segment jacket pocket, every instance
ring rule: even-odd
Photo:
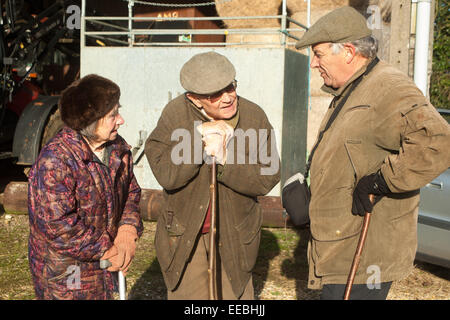
[[[80,270],[79,262],[73,258],[62,255],[58,253],[49,247],[48,246],[44,261],[44,265],[43,276],[47,281],[47,285],[54,290],[62,291],[66,291],[72,289],[68,286],[69,276],[73,277],[75,281],[81,281],[80,276],[81,278],[80,272],[74,273],[76,270]]]
[[[182,237],[185,231],[185,227],[180,223],[173,211],[167,210],[159,217],[155,238],[155,245],[158,258],[160,264],[163,271],[167,271],[172,262],[175,255],[176,250],[180,243]]]
[[[356,185],[356,181],[357,181],[365,175],[367,174],[368,166],[368,162],[367,155],[362,149],[363,145],[362,140],[358,139],[354,139],[348,138],[345,142],[345,146],[349,160],[354,171],[355,175],[355,181],[353,181],[353,185]]]
[[[347,112],[356,111],[356,110],[369,109],[370,107],[370,105],[355,105],[357,106],[353,106],[349,108]]]
[[[359,234],[352,235],[353,236],[333,241],[314,241],[311,252],[315,267],[315,274],[320,277],[329,276],[338,276],[343,279],[349,273],[355,252],[356,245],[358,241]],[[367,250],[363,250],[358,269],[356,275],[364,274],[366,272],[365,267],[367,264]]]
[[[344,213],[342,215],[338,214],[333,216],[323,214],[323,212],[315,215],[319,218],[312,221],[310,226],[311,232],[311,236],[318,241],[337,241],[352,237],[360,233],[362,226],[363,219],[359,216],[352,215],[350,208],[345,209],[343,208],[340,210],[333,210],[333,214],[340,211]]]
[[[253,268],[256,262],[258,254],[260,242],[262,221],[262,215],[261,208],[256,204],[254,208],[244,219],[240,224],[235,227],[238,233],[240,244],[240,266],[243,271],[250,272]]]

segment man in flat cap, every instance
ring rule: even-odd
[[[295,45],[298,49],[311,46],[314,54],[310,67],[318,70],[324,81],[323,90],[335,96],[319,128],[319,134],[310,156],[306,169],[309,174],[311,197],[309,210],[311,237],[308,250],[309,272],[309,289],[322,289],[321,299],[342,299],[365,213],[371,212],[372,216],[364,249],[351,293],[350,299],[386,299],[392,282],[405,277],[412,270],[417,244],[417,226],[419,190],[450,166],[450,127],[408,77],[387,63],[377,59],[377,40],[371,36],[364,17],[351,7],[343,7],[333,11],[318,20]],[[376,196],[373,203],[369,198],[370,194]]]
[[[183,65],[180,74],[180,81],[186,92],[168,103],[164,109],[156,127],[146,142],[145,153],[155,177],[164,190],[165,204],[158,219],[155,241],[156,252],[168,291],[168,299],[208,299],[208,261],[211,211],[210,200],[211,155],[217,159],[217,262],[217,299],[254,299],[254,293],[251,274],[258,254],[262,216],[257,197],[268,193],[280,180],[278,152],[273,147],[275,143],[272,127],[263,110],[255,104],[237,95],[236,90],[237,85],[235,68],[226,57],[215,52],[207,52],[195,55]],[[238,146],[242,139],[235,139],[239,132],[256,133],[256,148]],[[265,172],[269,165],[251,152],[264,149],[277,162],[276,170]]]

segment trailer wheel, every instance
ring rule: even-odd
[[[41,150],[50,140],[52,138],[63,128],[64,124],[62,120],[61,121],[61,116],[59,110],[60,109],[56,109],[49,117],[46,125],[45,126],[40,146]]]

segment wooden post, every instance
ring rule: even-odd
[[[410,36],[411,16],[411,0],[398,0],[392,1],[391,24],[390,37],[389,62],[407,75],[408,75],[409,65]]]

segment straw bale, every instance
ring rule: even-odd
[[[281,12],[282,0],[215,0],[216,4],[216,8],[218,15],[222,17],[243,16],[255,16],[276,15]],[[392,0],[315,0],[311,2],[311,13],[317,12],[328,12],[339,7],[346,6],[352,6],[366,16],[371,13],[366,11],[368,7],[374,5],[379,6],[383,21],[389,23],[392,5]],[[228,20],[224,21],[227,28],[250,28],[273,27],[278,27],[280,24],[279,20],[273,19],[260,19],[256,20]],[[299,12],[306,12],[307,4],[305,0],[287,0],[287,6],[288,12],[291,16]]]
[[[326,10],[330,11],[336,8],[349,5],[349,0],[311,0],[311,11],[322,10]],[[303,0],[287,0],[287,6],[290,12],[292,13],[305,11],[306,13],[307,7],[307,2]],[[363,2],[365,0],[359,0]]]
[[[351,6],[357,9],[363,14],[367,16],[368,15],[367,8],[374,5],[378,6],[380,10],[383,21],[388,22],[390,21],[390,17],[392,5],[392,0],[315,0],[311,2],[311,12],[327,10],[328,11],[344,6]],[[287,6],[289,11],[293,14],[299,12],[306,12],[307,8],[307,3],[303,0],[287,0]]]
[[[215,0],[216,4],[216,9],[220,17],[255,16],[262,16],[275,15],[279,14],[279,10],[281,5],[281,0],[233,0],[229,1],[219,0]],[[223,21],[228,28],[253,28],[274,27],[278,27],[280,24],[278,19],[254,19],[252,20],[229,20]]]

